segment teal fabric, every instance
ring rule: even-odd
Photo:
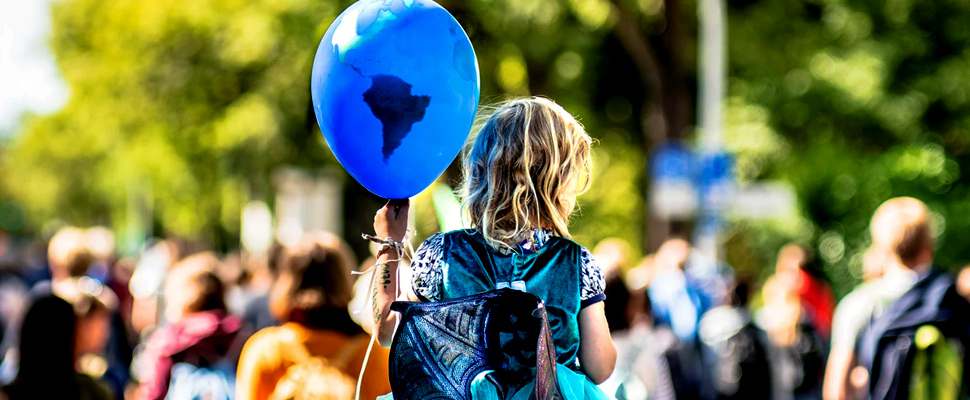
[[[557,369],[557,376],[560,390],[565,400],[615,400],[614,398],[606,394],[583,374],[564,367],[562,364]],[[515,393],[510,400],[529,400],[531,395],[534,390],[534,383],[530,383]]]
[[[615,400],[614,398],[606,394],[587,378],[584,374],[572,370],[560,364],[557,370],[557,377],[563,397],[568,400]],[[472,395],[474,400],[499,400],[498,390],[484,377],[480,377],[473,385]],[[509,398],[513,400],[529,400],[534,390],[534,383],[529,383]],[[376,400],[395,400],[392,392],[378,397]]]
[[[577,371],[579,340],[578,314],[581,308],[580,287],[582,280],[581,246],[573,241],[553,235],[537,252],[512,252],[505,254],[489,246],[479,232],[474,230],[457,230],[444,234],[443,253],[443,291],[440,300],[451,300],[497,289],[502,282],[516,289],[516,282],[524,282],[526,292],[536,295],[545,302],[550,326],[557,352],[557,362]]]

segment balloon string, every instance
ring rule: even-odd
[[[396,251],[398,258],[375,263],[362,271],[351,271],[352,275],[364,275],[371,272],[376,272],[373,273],[366,293],[371,293],[374,289],[377,278],[377,274],[375,268],[391,263],[401,262],[405,255],[409,257],[414,254],[412,245],[409,239],[416,233],[408,229],[402,242],[395,242],[389,238],[383,239],[364,233],[362,237],[367,240],[384,245],[381,251],[388,248],[392,248]],[[378,321],[375,321],[375,325],[372,330],[370,340],[361,367],[356,387],[355,400],[360,400],[360,396],[363,378],[368,362],[376,341]],[[397,276],[395,280],[395,295],[398,296],[400,291]],[[351,312],[356,315],[366,307],[366,301],[360,308]]]

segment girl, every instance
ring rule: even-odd
[[[502,288],[522,290],[540,297],[545,303],[560,365],[560,381],[582,379],[587,388],[606,380],[613,371],[616,355],[604,312],[604,276],[588,249],[569,240],[567,222],[575,206],[576,196],[589,188],[591,139],[578,122],[560,106],[547,99],[536,97],[511,101],[498,108],[482,128],[464,160],[464,181],[460,192],[473,229],[434,234],[416,252],[413,263],[412,290],[405,296],[412,301],[444,301]],[[393,246],[385,246],[378,258],[382,279],[376,284],[374,313],[379,341],[384,348],[389,346],[399,318],[388,309],[396,297],[397,257]],[[401,243],[407,230],[408,203],[396,207],[390,203],[376,213],[375,231],[379,237]]]

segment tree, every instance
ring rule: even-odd
[[[312,135],[313,118],[309,103],[309,68],[318,39],[342,6],[331,2],[301,1],[245,1],[221,0],[150,2],[68,0],[52,5],[53,33],[50,43],[71,92],[69,103],[58,113],[30,120],[3,157],[4,187],[27,206],[34,226],[55,218],[78,224],[105,223],[122,226],[128,196],[144,187],[156,207],[160,232],[212,241],[236,234],[241,205],[252,197],[268,196],[270,171],[282,164],[317,167],[333,162],[319,134]]]

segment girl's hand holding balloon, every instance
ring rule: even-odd
[[[395,242],[402,242],[407,232],[408,225],[409,205],[409,199],[402,200],[391,200],[383,207],[377,211],[374,221],[374,230],[377,237],[382,238],[389,238]]]

